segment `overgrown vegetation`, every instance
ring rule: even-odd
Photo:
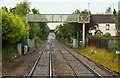
[[[120,72],[119,71],[118,64],[120,64],[120,59],[117,58],[119,57],[115,54],[115,50],[116,50],[120,51],[120,42],[115,40],[116,43],[114,48],[116,49],[112,51],[109,51],[105,49],[104,48],[106,47],[98,48],[91,46],[92,47],[88,46],[84,49],[78,49],[76,50],[80,52],[78,53],[81,53],[97,62],[105,66],[114,71]],[[76,23],[72,24],[74,23],[64,23],[63,25],[61,24],[57,26],[55,30],[55,34],[57,38],[58,39],[62,39],[62,41],[66,46],[67,44],[67,47],[71,48],[71,47],[70,43],[65,41],[65,40],[70,41],[72,37],[73,38],[77,38],[77,33],[78,31],[81,35],[83,33],[79,32],[79,30],[80,32],[82,28],[77,28],[77,25],[81,26],[79,25],[81,24]],[[108,39],[114,38],[110,35],[112,34],[106,33],[107,34],[97,33],[93,36],[91,37],[93,37],[97,39],[97,38],[102,40],[103,39],[105,40],[106,38],[106,42]],[[73,14],[74,14],[89,13],[87,12],[89,11],[85,10],[81,12],[78,10],[74,11]],[[106,13],[110,13],[110,9],[109,7],[106,11]],[[87,26],[86,29],[86,33],[88,32],[89,28],[89,26]],[[118,19],[120,19],[119,17]],[[98,42],[97,44],[99,44]]]
[[[94,46],[87,46],[86,48],[82,49],[76,48],[78,49],[74,49],[75,51],[84,55],[98,63],[99,63],[108,68],[112,70],[111,72],[115,73],[113,72],[115,71],[120,72],[120,67],[119,69],[120,61],[120,56],[116,55],[116,52],[114,51],[109,51],[103,48],[97,48]],[[68,43],[64,41],[61,42],[64,43],[68,48],[72,48],[71,47],[70,43]]]
[[[25,38],[28,34],[27,31],[28,33],[28,26],[26,22],[19,16],[17,15],[13,15],[13,13],[9,13],[4,10],[2,10],[2,33],[3,31],[2,36],[3,45],[2,46],[4,47],[15,44]]]
[[[66,39],[70,40],[72,38],[70,37],[75,37],[76,35],[76,30],[75,29],[71,24],[68,23],[64,24],[63,25],[61,24],[57,26],[56,25],[55,34],[57,38],[58,39]]]
[[[103,39],[110,40],[108,39],[114,40],[115,44],[114,42],[112,49],[113,47],[113,50],[118,51],[120,51],[120,37],[112,37],[111,34],[108,33],[104,34],[96,33],[98,34],[93,35],[95,36],[89,36],[96,39]],[[101,46],[102,46],[102,45],[101,44]]]
[[[47,37],[49,33],[50,29],[47,25],[47,23],[29,23],[30,27],[29,34],[29,38],[31,39],[35,39],[36,43],[37,46],[38,42],[40,42],[40,40],[47,39]],[[38,10],[34,8],[31,10],[33,14],[40,14],[39,10]]]
[[[116,50],[116,51],[120,51],[120,39],[118,40],[116,40],[116,42],[114,46]]]
[[[90,58],[98,63],[99,63],[107,67],[112,70],[119,72],[118,68],[119,69],[118,67],[118,63],[120,59],[118,59],[117,54],[116,56],[115,52],[108,52],[107,50],[98,48],[91,46],[92,47],[88,47],[84,49],[78,50],[79,52],[86,56]],[[120,64],[120,63],[119,63],[119,64]]]
[[[40,42],[42,41],[40,40],[44,40],[48,38],[47,37],[49,33],[50,30],[46,23],[30,23],[29,37],[31,39],[35,39],[36,43],[36,45]]]
[[[2,50],[3,53],[2,54],[2,65],[5,66],[6,65],[11,61],[16,58],[20,57],[20,56],[17,51],[15,46],[12,46],[4,48]]]
[[[21,2],[18,4],[16,4],[16,6],[12,8],[8,9],[7,7],[2,7],[2,33],[3,31],[2,36],[2,46],[3,52],[2,50],[3,56],[3,60],[1,60],[5,63],[4,64],[13,59],[17,57],[19,57],[19,53],[17,51],[17,44],[19,43],[23,43],[22,45],[23,47],[26,43],[27,45],[27,40],[28,38],[33,39],[35,39],[35,44],[38,45],[42,40],[46,39],[48,34],[50,30],[48,26],[47,27],[47,23],[27,23],[26,18],[26,14],[30,13],[30,11],[32,11],[33,14],[39,14],[39,10],[38,10],[34,8],[31,10],[30,9],[29,3],[27,2]]]
[[[110,33],[103,34],[99,33],[96,34],[92,37],[101,38],[111,38],[112,37]]]
[[[63,23],[65,24],[61,24],[56,27],[55,32],[56,38],[59,39],[65,40],[69,42],[74,38],[77,39],[75,38],[81,38],[82,34],[81,36],[82,30],[82,24],[78,23]],[[87,11],[89,10],[84,9],[86,10],[81,11],[77,9],[78,10],[76,10],[71,14],[88,14],[91,13]],[[86,26],[86,35],[88,33],[89,27],[90,26]],[[79,37],[77,37],[77,32],[79,35]],[[69,17],[69,16],[68,15],[68,17]],[[86,23],[86,25],[87,25],[87,24]],[[79,40],[80,40],[81,39],[79,39]]]

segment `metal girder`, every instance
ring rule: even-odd
[[[90,15],[88,14],[81,14],[83,15],[77,14],[27,14],[26,17],[27,21],[30,22],[72,22],[85,23],[89,23],[90,21]]]

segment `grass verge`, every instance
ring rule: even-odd
[[[119,56],[115,54],[115,51],[109,51],[103,48],[97,48],[94,46],[89,46],[84,49],[73,49],[75,50],[79,53],[80,53],[84,55],[98,63],[99,63],[104,66],[108,68],[113,71],[114,74],[114,70],[115,71],[120,73],[120,54]],[[72,48],[71,44],[66,42],[61,42],[64,43],[68,48]]]
[[[11,46],[10,47],[2,48],[2,62],[3,68],[5,66],[13,60],[17,58],[21,57],[19,53],[17,51],[17,47]],[[36,38],[35,44],[35,48],[36,48],[44,42],[43,40],[37,39]]]
[[[4,66],[8,64],[9,62],[18,57],[20,57],[20,56],[16,49],[12,46],[11,46],[7,48],[3,48],[2,51],[2,65]]]
[[[104,49],[102,49],[91,46],[92,47],[87,47],[84,49],[76,49],[78,52],[90,58],[98,63],[99,63],[110,69],[114,71],[120,72],[119,70],[118,63],[120,64],[120,59],[118,59],[118,57],[115,53],[115,52],[110,51],[112,52],[110,52]]]

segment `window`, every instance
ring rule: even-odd
[[[110,25],[108,24],[106,24],[106,30],[110,30]]]

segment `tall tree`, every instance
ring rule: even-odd
[[[75,39],[77,37],[77,32],[80,34],[78,35],[79,38],[78,39],[78,40],[81,40],[81,39],[79,39],[80,38],[82,38],[81,37],[82,35],[81,31],[82,33],[82,24],[78,23],[65,23],[62,25],[58,25],[55,30],[56,37],[62,39],[62,38],[65,39],[66,39],[66,38],[70,40],[70,38],[74,37]],[[86,10],[80,11],[78,9],[76,10],[71,14],[86,14],[84,15],[91,13],[87,11],[89,10],[84,9]],[[86,26],[86,35],[88,33],[89,27],[87,23]],[[68,17],[69,17],[69,16],[68,15]]]
[[[42,39],[46,39],[50,30],[48,26],[47,27],[47,23],[30,23],[30,38],[33,39],[34,37],[34,39],[38,38]],[[33,14],[40,14],[39,10],[38,10],[35,8],[34,8],[31,10]]]
[[[32,10],[33,15],[34,14],[41,14],[38,12],[40,11],[34,8]]]
[[[108,7],[105,12],[107,14],[111,14],[112,12],[112,11],[111,7]]]
[[[72,14],[80,14],[80,12],[77,8]]]
[[[6,12],[3,8],[2,13],[2,36],[3,44],[5,45],[14,44],[18,42],[27,36],[28,32],[27,34],[28,30],[28,27],[26,23],[21,17],[17,15],[14,15],[11,13]]]
[[[8,12],[8,8],[6,7],[2,7],[3,10],[7,12]]]
[[[28,13],[30,12],[30,7],[28,2],[20,2],[20,4],[17,4],[16,7],[10,9],[10,11],[14,13],[15,14],[22,16],[24,16]]]
[[[91,14],[91,12],[86,9],[85,8],[82,12],[81,10],[81,14]]]

